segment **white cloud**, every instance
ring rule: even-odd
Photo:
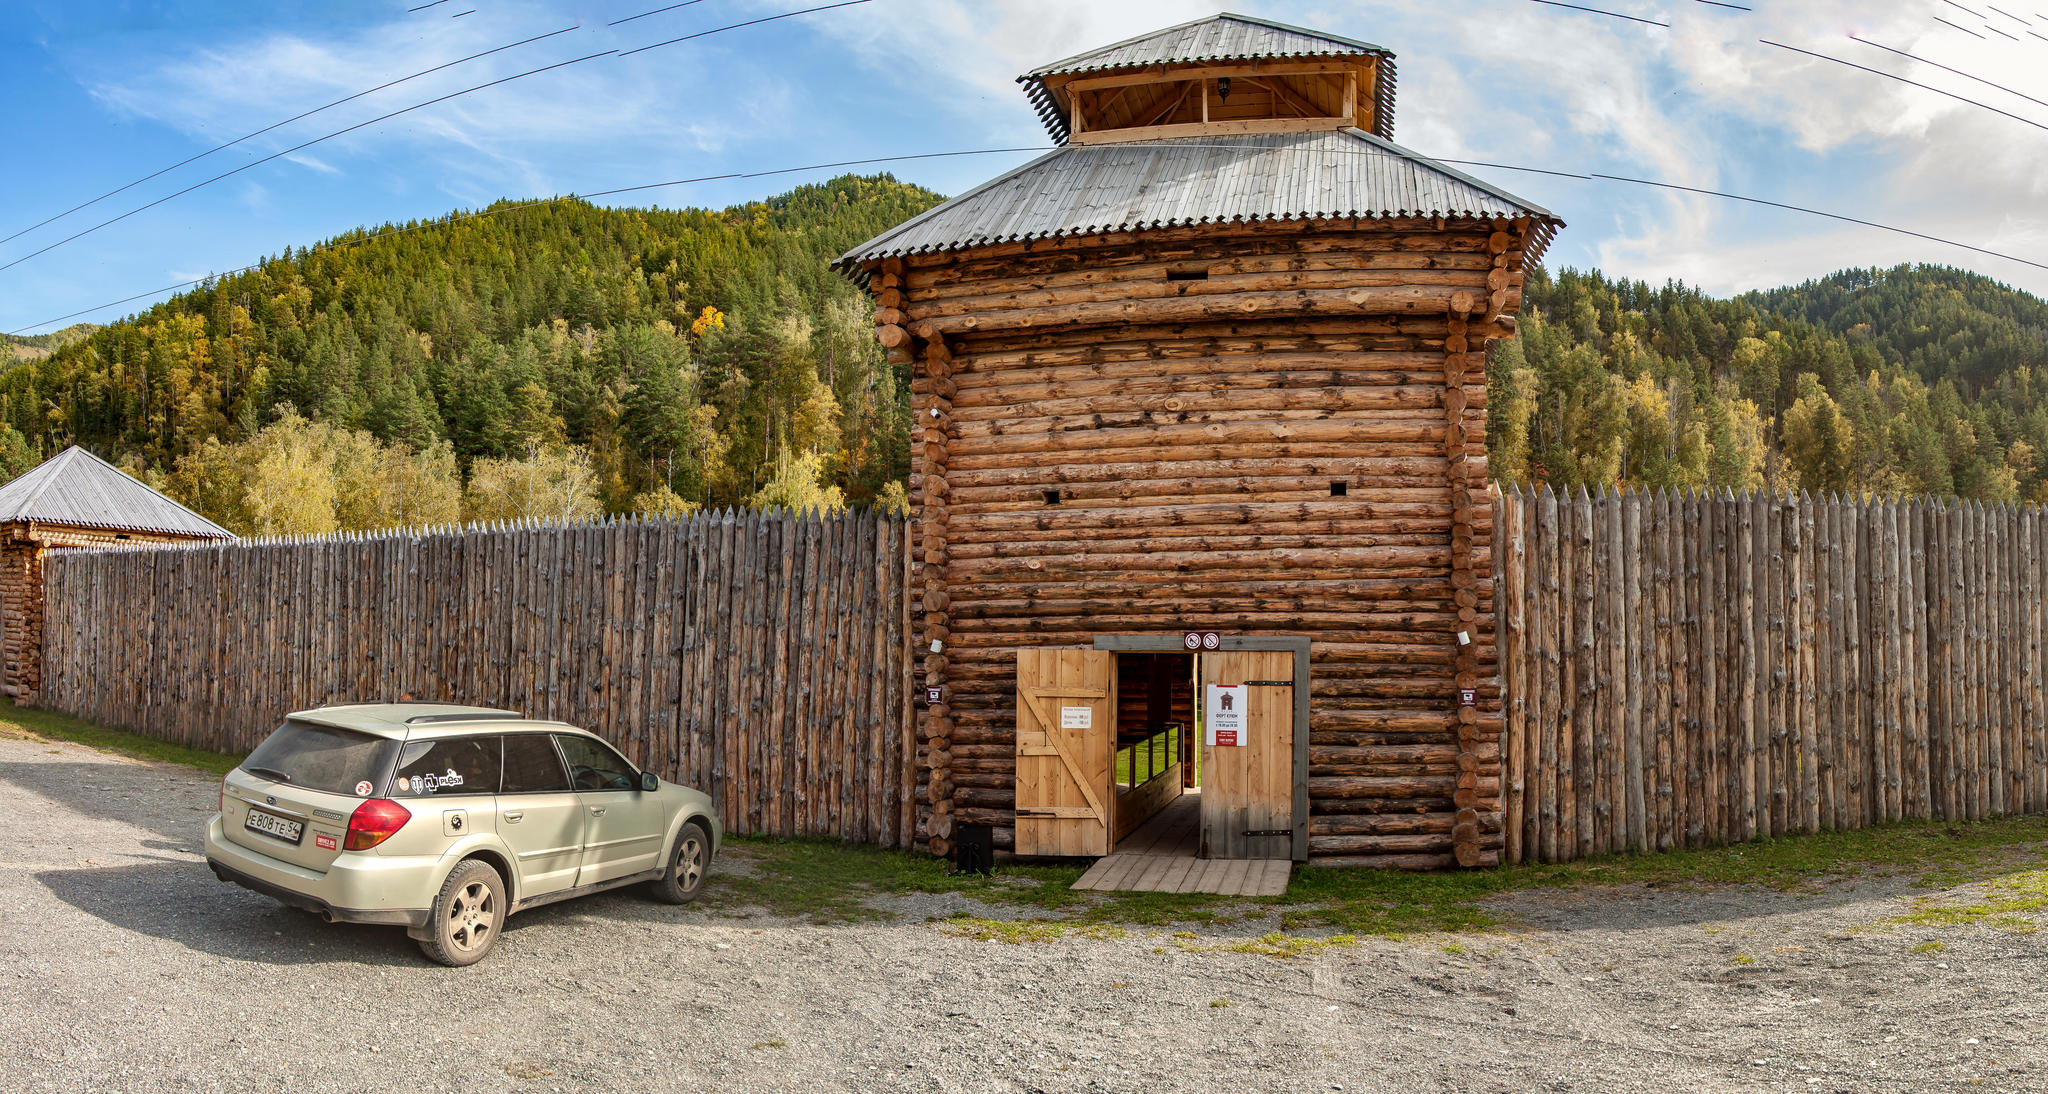
[[[341,173],[339,169],[312,155],[302,152],[298,152],[283,156],[285,160],[324,174],[336,175]]]
[[[710,74],[655,53],[645,60],[604,57],[523,77],[519,73],[606,49],[613,39],[596,20],[584,29],[466,63],[377,92],[252,139],[244,147],[266,155],[454,92],[468,93],[333,137],[285,158],[321,173],[343,172],[352,161],[393,155],[412,158],[411,169],[437,175],[445,188],[497,195],[539,192],[616,180],[610,177],[556,177],[553,168],[644,162],[688,150],[713,150],[761,127],[768,114],[787,106],[787,95],[771,81],[739,100],[734,110],[690,111],[713,81]],[[160,121],[210,143],[234,138],[375,85],[574,22],[562,13],[531,5],[497,10],[491,22],[464,20],[421,34],[418,21],[397,20],[321,41],[301,35],[273,34],[215,44],[196,54],[100,82],[91,91],[117,113]],[[467,90],[507,77],[519,78],[471,92]]]
[[[1605,0],[1613,9],[1668,19],[1670,30],[1514,0],[1239,0],[1232,9],[1378,42],[1400,54],[1399,140],[1427,154],[1662,179],[1828,209],[2021,254],[2048,256],[2047,133],[1919,88],[1762,44],[1766,38],[1842,57],[2048,121],[2048,108],[1850,40],[1851,32],[2021,89],[2035,88],[2046,42],[1972,38],[1928,20],[1925,5],[1897,0],[1783,0],[1742,13],[1679,0]],[[837,43],[847,59],[836,71],[788,70],[748,32],[626,58],[608,58],[509,83],[395,118],[292,155],[314,173],[403,169],[413,191],[438,191],[464,203],[709,172],[703,161],[751,166],[733,152],[774,141],[838,159],[855,141],[819,121],[818,100],[846,96],[867,104],[876,125],[853,155],[1034,142],[1043,137],[1014,77],[1045,62],[1222,10],[1218,0],[889,0],[780,24]],[[1838,222],[1769,213],[1709,197],[1475,169],[1476,173],[1553,208],[1571,223],[1555,254],[1654,282],[1675,276],[1722,292],[1811,276],[1840,266],[1920,259],[1958,263],[2044,291],[2046,272]],[[227,42],[98,85],[108,105],[217,142],[383,80],[572,22],[579,6],[528,0],[494,9],[494,20],[395,21],[327,38],[273,34]],[[724,14],[585,29],[417,80],[253,141],[264,154],[399,107],[567,57],[789,8],[785,0],[749,0]]]
[[[2037,88],[2043,42],[1972,38],[1930,21],[1924,6],[1893,0],[1783,0],[1745,13],[1688,3],[1611,0],[1613,10],[1668,20],[1671,30],[1512,0],[1328,3],[1247,0],[1234,10],[1379,42],[1400,53],[1399,139],[1427,154],[1652,178],[1811,206],[2048,260],[2048,173],[2039,169],[2048,133],[1910,85],[1766,45],[1764,38],[1844,58],[2048,121],[2048,109],[1849,39],[1851,33],[2019,88]],[[1676,276],[1724,292],[1813,276],[1844,266],[1920,260],[1966,265],[2043,291],[2045,272],[1954,248],[1818,218],[1773,213],[1717,198],[1601,184],[1576,184],[1483,169],[1476,172],[1549,204],[1572,222],[1559,252],[1589,257],[1613,273],[1657,281]],[[904,19],[838,24],[848,41],[893,94],[1015,126],[1018,98],[986,102],[963,92],[1016,94],[1011,78],[1044,62],[1218,10],[1222,4],[1163,1],[1049,6],[1037,0],[904,0]],[[904,25],[918,25],[917,45],[907,52]]]

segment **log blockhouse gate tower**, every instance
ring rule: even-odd
[[[1060,148],[849,251],[840,264],[874,292],[879,338],[897,363],[914,363],[914,587],[927,702],[920,722],[922,835],[933,853],[947,854],[963,825],[985,825],[1018,854],[1099,855],[1196,784],[1202,855],[1406,867],[1494,865],[1501,846],[1501,722],[1491,570],[1493,514],[1485,452],[1485,348],[1514,333],[1524,275],[1562,224],[1543,208],[1393,144],[1394,55],[1376,45],[1226,14],[1048,64],[1021,79]]]

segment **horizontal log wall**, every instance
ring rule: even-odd
[[[1527,225],[1466,220],[1394,220],[1189,228],[1017,244],[879,262],[869,269],[883,345],[918,365],[914,475],[923,683],[945,691],[920,728],[930,773],[919,802],[929,848],[942,853],[956,824],[992,825],[997,847],[1011,846],[1015,799],[1016,650],[1087,645],[1098,635],[1176,635],[1185,629],[1312,638],[1309,854],[1325,863],[1414,867],[1497,863],[1501,844],[1499,704],[1492,611],[1492,513],[1484,455],[1486,342],[1511,330]],[[1460,688],[1478,693],[1473,708],[1460,709]]]
[[[498,527],[146,550],[51,552],[46,558],[45,706],[96,722],[227,753],[248,751],[291,709],[411,697],[503,707],[592,729],[647,769],[712,793],[731,832],[825,836],[906,847],[913,829],[904,524],[897,519],[721,513],[685,520]]]
[[[1602,854],[1705,846],[1908,819],[1965,819],[2048,811],[2048,704],[2044,704],[2043,590],[2048,587],[2048,510],[1958,502],[1656,493],[1559,495],[1545,490],[1508,494],[1499,510],[1501,625],[1507,694],[1505,856],[1508,862],[1559,862]]]

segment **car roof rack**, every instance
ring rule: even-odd
[[[411,716],[405,720],[407,725],[478,721],[501,721],[524,720],[524,715],[512,711],[472,712]]]

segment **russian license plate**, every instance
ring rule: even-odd
[[[245,821],[245,828],[297,845],[303,840],[303,823],[272,814],[251,806]]]

